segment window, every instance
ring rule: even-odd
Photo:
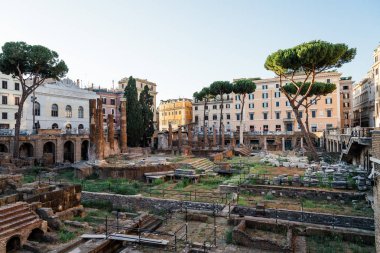
[[[230,114],[226,114],[227,121],[228,120],[230,120]]]
[[[115,99],[110,99],[110,103],[111,105],[115,105]]]
[[[217,105],[213,105],[213,109],[217,109]]]
[[[240,104],[236,104],[235,107],[235,109],[240,109],[240,107],[241,109]]]
[[[102,103],[105,104],[107,104],[107,98],[103,97],[102,99]]]
[[[276,118],[276,119],[280,119],[280,112],[275,112]]]
[[[281,93],[278,91],[279,92],[275,92],[275,98],[279,98]]]
[[[268,119],[268,113],[267,112],[263,112],[263,119]]]
[[[51,108],[51,116],[54,117],[58,117],[58,105],[57,104],[53,104]]]
[[[344,99],[349,99],[350,95],[349,97],[349,93],[344,93],[343,96]]]
[[[268,93],[262,93],[262,97],[263,99],[267,99],[268,97]]]
[[[268,102],[263,102],[262,104],[263,108],[268,108]]]
[[[334,128],[333,127],[333,125],[331,124],[326,124],[326,129]]]
[[[270,129],[269,128],[268,125],[263,125],[263,131],[266,132]]]
[[[20,84],[19,83],[15,83],[15,90],[20,90]]]
[[[226,107],[227,109],[230,108],[230,104],[226,104]]]
[[[219,109],[222,109],[223,107],[223,105],[221,105],[220,104]]]
[[[250,120],[254,120],[254,113],[249,113],[249,116]]]
[[[2,104],[8,104],[7,98],[9,97],[5,96],[2,96]]]
[[[111,109],[111,114],[114,115],[115,115],[115,111],[112,107]],[[82,115],[83,113],[83,108],[82,110]],[[79,115],[79,110],[78,113]],[[82,117],[83,119],[83,114]],[[78,115],[78,117],[79,117],[79,116]]]
[[[280,106],[280,102],[278,101],[276,101],[275,104],[276,107],[279,107]]]
[[[281,125],[276,125],[276,131],[281,131]]]
[[[58,129],[58,124],[57,123],[53,123],[52,125],[52,129]]]
[[[292,118],[291,115],[292,113],[291,112],[287,112],[287,119],[291,119]]]
[[[330,83],[330,79],[327,79],[326,82],[329,83]]]
[[[235,99],[236,101],[240,101],[240,95],[235,95]]]
[[[14,115],[14,119],[17,119],[18,112],[17,114],[17,111]]]
[[[78,109],[78,118],[84,118],[84,110],[82,106],[79,106]],[[114,109],[112,109],[112,114],[114,114]]]
[[[343,90],[348,90],[350,88],[346,85],[344,85],[343,88]]]
[[[237,113],[236,116],[236,120],[240,121],[240,113]]]
[[[217,115],[215,114],[213,114],[213,120],[217,120]]]
[[[205,109],[206,110],[208,110],[208,106],[206,104]]]
[[[70,123],[69,123],[67,124],[66,125],[66,129],[68,130],[72,129],[72,127]]]
[[[327,117],[332,117],[332,111],[333,110],[329,109],[327,111]]]
[[[198,116],[195,116],[195,122],[198,122],[199,119]]]
[[[312,125],[311,128],[312,133],[313,132],[317,132],[317,126],[316,125]]]
[[[2,115],[2,119],[8,119],[8,115],[7,112],[3,112]]]
[[[326,98],[325,101],[326,104],[332,104],[332,98]]]
[[[375,62],[379,61],[378,60],[378,56],[376,54],[375,58]]]
[[[348,102],[344,102],[343,105],[343,107],[350,107],[350,106]]]
[[[198,110],[198,106],[196,106],[195,105],[194,110]]]
[[[71,118],[72,116],[72,109],[70,105],[67,105],[65,109],[66,114],[66,118]],[[103,109],[104,111],[104,108]]]
[[[205,120],[208,120],[208,115],[206,115],[205,118]]]
[[[280,84],[276,84],[275,87],[278,88],[280,87]]]
[[[349,119],[349,113],[344,113],[344,117],[345,119]]]
[[[19,97],[15,97],[15,105],[19,105],[20,103],[20,98]]]
[[[7,85],[7,81],[2,81],[2,89],[7,89],[8,88]]]
[[[254,94],[252,93],[250,93],[248,97],[249,97],[249,100],[253,100],[254,98]]]
[[[302,118],[303,114],[303,112],[301,110],[299,113],[299,118]]]
[[[314,110],[311,111],[312,114],[312,118],[316,118],[316,111]]]
[[[252,108],[250,109],[254,108],[254,103],[250,103],[249,106],[249,108]]]
[[[34,111],[35,116],[40,116],[40,104],[37,102],[35,102],[34,109],[35,113]]]
[[[262,85],[262,89],[264,90],[268,89],[268,85]]]
[[[380,69],[376,68],[375,73],[377,76],[379,74],[379,70]]]
[[[288,101],[286,101],[286,106],[290,106],[290,102]]]
[[[78,129],[84,129],[84,128],[83,124],[79,124],[78,127]]]
[[[102,108],[102,112],[103,116],[107,113],[106,112],[105,108]]]

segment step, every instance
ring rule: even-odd
[[[9,204],[4,206],[0,208],[0,217],[5,216],[3,215],[9,213],[13,212],[13,211],[24,207],[28,205],[27,204],[18,202],[17,202],[13,204]]]
[[[21,230],[21,229],[29,226],[30,225],[34,224],[37,221],[34,219],[30,221],[24,223],[23,226],[22,226],[15,228],[11,228],[7,230],[4,231],[0,231],[0,238],[3,238],[10,235],[14,234],[16,228],[16,230]],[[43,220],[39,221],[40,222]]]
[[[6,224],[0,227],[0,232],[3,231],[10,229],[10,228],[15,229],[20,227],[20,228],[24,227],[24,223],[26,223],[30,221],[38,219],[35,215],[31,214],[31,215],[22,219],[20,219],[16,221]]]
[[[30,212],[24,212],[16,214],[15,214],[5,219],[1,219],[0,222],[0,227],[4,225],[5,224],[12,222],[12,220],[25,218],[26,217],[30,215]]]
[[[1,212],[0,215],[0,220],[6,219],[7,218],[21,213],[28,212],[30,211],[29,207],[25,206],[19,209],[12,210],[4,212],[2,212],[0,211]]]

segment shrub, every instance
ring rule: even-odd
[[[103,210],[111,211],[113,210],[113,206],[111,201],[107,200],[86,200],[88,201],[83,201],[81,202],[84,207],[95,208]]]
[[[164,180],[160,178],[161,179],[156,179],[153,181],[153,185],[160,185],[164,183]]]
[[[265,200],[271,200],[275,199],[275,196],[270,192],[268,192],[264,197]]]
[[[177,183],[175,187],[173,188],[178,189],[182,189],[186,187],[190,184],[190,180],[186,178]]]
[[[63,228],[58,232],[59,240],[63,243],[64,243],[69,241],[75,238],[76,236],[74,232],[69,231],[64,228]]]
[[[232,230],[231,228],[227,230],[226,233],[225,237],[226,239],[226,243],[228,244],[232,244],[233,242]]]

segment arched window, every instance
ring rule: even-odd
[[[57,123],[53,123],[52,125],[52,129],[58,129],[58,124]]]
[[[78,127],[78,129],[84,129],[84,128],[83,124],[79,124]]]
[[[40,116],[40,104],[37,102],[36,101],[34,106],[35,116]]]
[[[84,118],[84,110],[82,106],[79,106],[78,111],[78,118]]]
[[[72,128],[71,124],[67,123],[69,124],[66,124],[66,129],[68,130],[72,129]]]
[[[71,118],[72,116],[72,107],[69,105],[67,105],[65,110],[66,112],[66,118]]]
[[[57,104],[53,104],[51,108],[51,116],[54,117],[58,117],[58,105]]]

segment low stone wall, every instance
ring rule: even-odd
[[[21,199],[19,194],[18,193],[16,194],[8,195],[0,198],[0,207],[8,204],[14,203],[18,201],[20,201],[20,199]]]
[[[82,201],[90,201],[94,200],[109,201],[114,205],[112,206],[121,207],[125,206],[128,207],[132,207],[138,210],[145,210],[154,209],[158,210],[177,209],[186,208],[196,210],[200,210],[211,211],[215,208],[217,211],[221,211],[223,207],[222,205],[214,204],[210,203],[196,202],[184,201],[182,202],[177,200],[163,199],[147,197],[143,197],[139,195],[121,195],[117,194],[101,193],[90,192],[82,191]]]
[[[17,188],[21,187],[21,185],[23,177],[21,174],[17,174],[15,175],[0,175],[0,195],[8,193],[12,191],[15,192]]]
[[[220,152],[213,154],[209,155],[211,161],[212,160],[214,163],[221,162],[225,159],[223,158],[232,158],[234,155],[233,150],[225,150],[227,151]]]
[[[296,211],[292,210],[276,209],[265,209],[265,213],[260,212],[258,215],[255,208],[252,208],[240,206],[235,206],[232,211],[233,214],[237,214],[241,216],[258,216],[268,218],[276,218],[284,220],[295,221],[315,224],[328,225],[333,225],[338,227],[359,228],[357,229],[369,230],[374,231],[374,218],[369,218],[363,217],[351,216],[333,215],[320,213],[306,212]]]
[[[240,191],[243,190],[255,195],[265,195],[270,192],[273,196],[280,197],[294,198],[299,199],[303,198],[307,199],[326,200],[331,200],[349,202],[353,200],[365,200],[366,194],[361,192],[335,191],[331,191],[323,189],[309,189],[305,187],[286,187],[282,186],[262,185],[243,185],[240,187]],[[230,187],[225,187],[226,190]],[[221,191],[223,188],[221,185]]]

